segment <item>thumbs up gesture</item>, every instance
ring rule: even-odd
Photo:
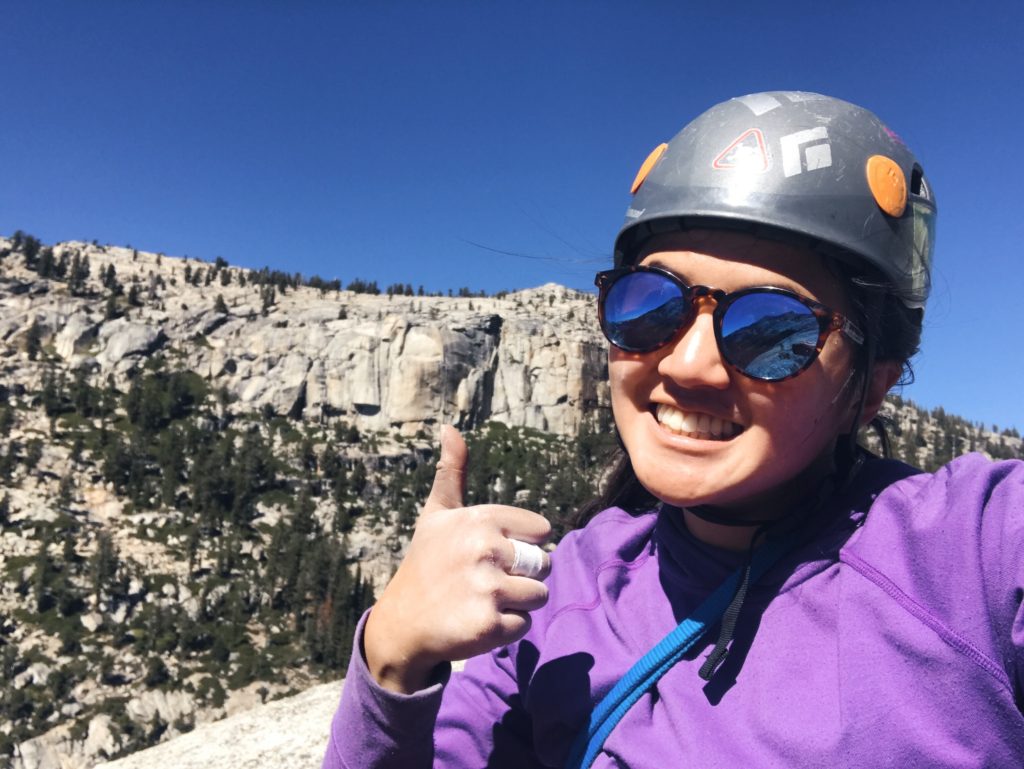
[[[542,581],[551,566],[547,554],[536,547],[550,536],[550,524],[543,516],[523,509],[502,505],[463,506],[468,449],[458,430],[446,425],[441,432],[441,453],[431,491],[422,511],[406,556],[370,614],[365,627],[364,650],[370,672],[383,687],[408,694],[428,686],[432,671],[442,662],[468,658],[518,640],[530,629],[529,612],[547,603],[547,589]]]

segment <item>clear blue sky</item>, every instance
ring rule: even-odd
[[[22,229],[48,242],[81,239],[332,277],[422,284],[429,290],[518,288],[553,281],[588,289],[593,271],[605,265],[628,200],[628,184],[648,151],[710,105],[734,95],[770,89],[816,90],[874,109],[916,151],[933,183],[940,208],[935,282],[917,380],[905,396],[977,420],[1024,428],[1024,345],[1021,341],[1024,145],[1024,3],[1006,1],[985,3],[657,2],[206,2],[10,0],[3,5],[0,53],[0,234]],[[522,253],[503,257],[486,248]]]

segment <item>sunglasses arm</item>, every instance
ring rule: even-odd
[[[846,336],[859,345],[863,345],[865,338],[862,332],[853,322],[837,313],[833,318],[833,327],[838,329]]]

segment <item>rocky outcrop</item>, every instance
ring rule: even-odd
[[[96,769],[209,769],[214,766],[235,769],[315,769],[320,766],[327,743],[332,716],[340,698],[341,685],[336,682],[316,686],[296,696],[257,707],[221,721],[200,725],[195,730],[167,742],[112,762],[98,764]]]
[[[302,287],[275,292],[272,304],[263,298],[264,286],[238,280],[246,271],[224,268],[231,281],[192,285],[184,276],[212,265],[112,247],[67,242],[53,247],[57,259],[66,253],[90,260],[92,296],[71,296],[63,283],[31,280],[32,273],[12,265],[0,273],[0,335],[11,340],[24,340],[34,323],[39,334],[70,367],[86,369],[97,381],[112,376],[119,386],[155,351],[175,357],[175,367],[192,369],[229,395],[230,409],[240,412],[259,410],[316,420],[343,418],[366,430],[395,429],[410,436],[445,421],[467,428],[490,419],[562,434],[573,434],[590,411],[607,406],[605,342],[598,331],[593,297],[552,284],[499,298],[382,296]],[[97,278],[112,266],[124,286],[146,286],[122,317],[108,318],[107,291]],[[31,387],[38,385],[39,370],[25,364],[25,343],[0,352],[0,373]]]

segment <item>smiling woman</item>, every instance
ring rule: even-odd
[[[730,293],[691,299],[691,312],[673,319],[674,336],[650,352],[627,352],[613,342],[609,367],[614,417],[637,478],[657,499],[682,507],[710,505],[758,520],[776,516],[804,492],[807,485],[834,471],[832,459],[838,437],[851,431],[859,404],[857,391],[849,387],[858,345],[842,334],[831,334],[834,311],[823,309],[823,331],[813,310],[820,298],[845,309],[848,304],[837,281],[815,253],[782,243],[762,242],[747,235],[727,232],[696,232],[662,236],[646,249],[639,264],[654,266]],[[776,333],[761,332],[743,347],[757,346],[759,353],[746,364],[737,364],[737,351],[725,338],[722,328],[754,287],[772,287],[793,293],[764,293],[758,318],[793,315],[797,306],[813,325],[813,336],[804,354],[794,357]],[[900,367],[875,365],[866,416],[873,417]],[[780,368],[785,380],[765,373]],[[606,300],[604,316],[607,325],[609,314]]]
[[[600,324],[608,339],[612,406],[622,449],[607,483],[551,557],[538,548],[550,532],[546,521],[526,510],[495,505],[463,506],[466,447],[454,429],[444,429],[438,474],[402,566],[362,623],[324,767],[1017,766],[1024,764],[1024,609],[1024,465],[965,456],[932,475],[871,454],[856,443],[917,349],[929,287],[935,207],[922,167],[900,139],[870,112],[837,99],[804,92],[771,92],[731,99],[699,117],[644,161],[615,251],[615,266],[597,276]],[[452,677],[449,661],[469,657],[465,671]]]

